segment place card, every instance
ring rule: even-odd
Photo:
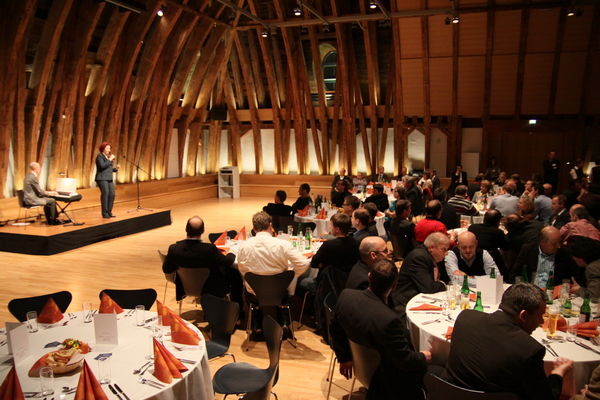
[[[496,278],[491,278],[488,276],[476,276],[476,283],[477,291],[481,292],[483,304],[488,305],[496,305],[500,303],[504,290],[502,276],[496,276]]]
[[[9,354],[12,354],[15,364],[18,364],[30,355],[29,332],[26,324],[7,322],[6,325],[7,335]]]
[[[94,322],[95,338],[96,344],[109,344],[118,345],[118,336],[117,319],[117,315],[113,313],[108,314],[96,314],[94,317]]]

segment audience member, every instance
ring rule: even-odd
[[[439,188],[441,184],[440,181],[440,180],[437,174],[437,170],[436,169],[432,169],[431,172],[431,178],[432,186],[434,191]]]
[[[471,201],[467,199],[467,187],[463,185],[459,185],[455,190],[455,195],[448,200],[448,204],[452,206],[455,210],[457,214],[462,215],[477,215],[478,212],[475,206]]]
[[[505,171],[501,171],[498,177],[494,183],[498,186],[501,187],[506,183],[507,179],[507,174]]]
[[[50,191],[44,191],[40,186],[38,178],[40,174],[41,170],[40,164],[36,162],[32,162],[29,166],[30,171],[26,176],[23,183],[23,193],[24,197],[23,201],[26,206],[43,206],[47,224],[50,225],[60,225],[61,223],[57,218],[56,199],[49,197],[56,194],[56,192]]]
[[[540,289],[531,284],[519,283],[508,288],[504,293],[498,311],[491,314],[470,310],[466,310],[460,313],[455,321],[446,371],[446,378],[452,383],[464,388],[489,392],[509,392],[517,394],[520,399],[538,400],[559,399],[562,387],[562,378],[572,369],[573,361],[557,357],[548,377],[544,370],[545,347],[529,335],[543,322],[546,305],[544,296]]]
[[[370,235],[377,236],[379,236],[377,225],[375,220],[377,216],[378,212],[377,206],[373,203],[369,202],[363,204],[363,208],[368,211],[369,215],[369,222],[367,227],[367,231],[368,231]]]
[[[539,233],[543,226],[538,220],[525,220],[517,214],[509,214],[506,218],[505,226],[507,230],[506,241],[506,248],[504,252],[505,267],[510,271],[523,245],[527,243],[537,243],[539,237]]]
[[[482,183],[484,179],[484,175],[480,172],[475,178],[473,182],[471,182],[467,185],[467,199],[472,200],[474,203],[475,201],[473,200],[476,192],[480,190],[481,186],[481,181]]]
[[[355,196],[348,196],[344,198],[342,205],[342,207],[343,213],[349,216],[350,217],[352,217],[354,211],[359,208],[361,203],[359,199]]]
[[[581,158],[577,158],[573,166],[569,172],[569,174],[572,180],[578,180],[576,179],[582,180],[587,176],[583,171],[583,166],[584,162]]]
[[[520,197],[529,197],[533,199],[532,193],[534,181],[532,180],[527,180],[525,183],[523,192],[522,193]]]
[[[404,259],[408,254],[416,246],[415,233],[415,224],[411,221],[409,219],[411,212],[411,206],[409,200],[398,200],[395,205],[395,216],[391,219],[390,226],[390,238],[393,248],[393,258],[395,261]]]
[[[421,191],[417,185],[418,178],[414,177],[409,177],[405,183],[406,195],[406,199],[410,201],[412,210],[414,215],[420,215],[423,213],[423,209],[424,205]]]
[[[419,243],[423,243],[430,234],[434,232],[441,232],[447,236],[446,226],[439,219],[442,212],[442,206],[439,200],[433,200],[428,203],[426,209],[425,208],[426,217],[418,222],[415,227],[415,240]]]
[[[372,174],[371,179],[372,182],[387,183],[391,181],[390,176],[384,173],[384,167],[380,165],[377,169],[377,173]]]
[[[455,172],[451,176],[451,182],[447,192],[454,195],[455,190],[459,185],[468,186],[467,173],[463,171],[461,164],[457,164]]]
[[[367,179],[364,176],[362,172],[358,172],[356,176],[356,177],[353,178],[352,183],[356,193],[361,193],[365,192],[367,183]]]
[[[482,204],[487,204],[488,208],[494,194],[492,184],[487,180],[482,180],[480,186],[480,190],[475,193],[472,199],[473,203],[477,204],[481,203]]]
[[[353,184],[351,178],[347,175],[346,174],[346,169],[344,168],[340,168],[338,172],[339,173],[334,176],[331,186],[334,190],[335,189],[338,182],[341,181],[345,181],[349,184]]]
[[[333,340],[333,348],[340,363],[340,373],[348,379],[352,377],[353,364],[349,341],[371,348],[378,352],[381,360],[371,379],[366,398],[375,400],[398,399],[423,400],[422,380],[427,368],[427,362],[431,360],[431,353],[427,351],[416,352],[412,345],[409,332],[397,313],[388,307],[388,297],[398,278],[397,268],[389,260],[381,260],[373,265],[368,275],[369,287],[363,291],[348,289],[344,290],[339,297],[331,326],[331,332]]]
[[[425,170],[422,175],[420,179],[418,181],[418,186],[422,189],[424,188],[426,183],[431,183],[429,172]]]
[[[444,188],[438,187],[434,192],[434,199],[439,201],[442,205],[442,212],[440,217],[440,221],[445,225],[447,230],[455,229],[460,227],[460,220],[458,215],[453,207],[447,203],[447,192]]]
[[[356,242],[357,246],[366,236],[375,236],[368,231],[370,216],[369,211],[363,208],[358,208],[360,209],[355,210],[352,217],[352,225],[356,230],[352,236]]]
[[[489,210],[485,213],[483,223],[479,224],[471,224],[468,229],[468,231],[474,233],[478,241],[479,248],[486,250],[491,256],[496,264],[502,275],[506,275],[507,272],[502,254],[500,253],[500,249],[505,249],[506,245],[505,234],[499,227],[501,219],[501,213],[497,210]]]
[[[478,241],[475,235],[471,232],[467,231],[462,233],[458,236],[457,246],[451,249],[445,257],[444,260],[445,267],[448,277],[469,275],[467,276],[477,276],[490,275],[492,269],[498,270],[496,263],[488,252],[478,246]]]
[[[592,167],[589,179],[590,180],[590,184],[595,185],[600,185],[600,158],[596,158],[595,163],[594,161],[595,166],[593,167]]]
[[[597,222],[600,218],[600,185],[589,185],[589,186],[585,193],[581,193],[579,197],[579,203],[583,205],[588,211],[592,218],[594,218]]]
[[[580,204],[576,204],[570,208],[569,212],[570,216],[570,221],[562,227],[560,229],[561,240],[564,242],[573,236],[584,236],[596,240],[600,240],[600,232],[590,221],[590,216],[586,208]]]
[[[380,184],[374,184],[373,187],[373,194],[366,199],[363,203],[370,203],[368,202],[375,203],[379,211],[383,212],[389,208],[389,203],[387,195],[384,192],[383,186]]]
[[[574,292],[583,297],[587,290],[591,298],[600,298],[600,241],[581,236],[573,236],[568,240],[567,249],[576,264],[585,270],[585,283],[575,280],[571,286],[571,292]]]
[[[521,180],[520,175],[515,173],[511,175],[510,180],[515,183],[514,184],[514,189],[513,194],[518,197],[519,197],[523,194],[525,190],[525,186]]]
[[[560,166],[560,161],[556,157],[556,153],[553,151],[549,151],[547,159],[543,163],[543,183],[548,183],[552,185],[554,191],[558,190],[557,189],[558,181]]]
[[[566,209],[566,204],[567,198],[563,195],[556,195],[552,197],[551,202],[552,216],[550,220],[550,225],[558,229],[560,229],[570,221],[570,217],[569,213]]]
[[[552,185],[548,183],[545,183],[541,186],[543,187],[544,195],[550,198],[552,197],[553,189]]]
[[[287,196],[286,192],[282,190],[279,190],[275,192],[274,203],[269,203],[263,207],[263,211],[264,211],[271,216],[280,216],[287,217],[291,215],[292,207],[284,204],[285,200],[286,200]]]
[[[336,184],[335,189],[331,191],[331,201],[334,206],[338,208],[342,207],[345,198],[352,195],[349,190],[349,185],[348,181],[341,179],[343,180],[338,180]]]
[[[292,214],[298,213],[298,210],[302,210],[308,205],[312,204],[312,200],[310,194],[311,189],[309,183],[305,183],[300,185],[298,190],[299,196],[296,201],[292,205]]]
[[[536,219],[540,221],[545,225],[547,225],[550,223],[550,219],[552,215],[552,206],[551,208],[552,201],[550,198],[543,194],[543,189],[542,185],[538,183],[535,183],[532,185],[531,196],[534,200],[534,206]]]
[[[582,181],[579,179],[569,181],[569,186],[567,190],[563,194],[567,197],[566,207],[568,209],[579,202],[578,198],[582,195],[582,190],[584,190]]]
[[[391,202],[387,211],[385,211],[385,214],[388,220],[393,219],[396,215],[395,213],[397,201],[402,199],[406,199],[405,190],[403,186],[398,185],[394,188],[393,193],[394,200]]]
[[[486,169],[484,175],[485,175],[485,179],[491,182],[496,182],[497,178],[498,179],[501,172],[501,168],[497,165],[497,162],[496,157],[492,156],[489,161],[488,167]]]
[[[346,282],[345,288],[362,290],[368,288],[368,273],[372,265],[378,261],[390,259],[390,252],[384,240],[375,236],[367,237],[362,240],[358,249],[360,258],[352,268],[349,276]]]

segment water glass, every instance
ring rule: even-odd
[[[293,227],[292,225],[288,225],[287,228],[287,232],[290,237],[294,236],[293,235]]]
[[[110,358],[102,358],[98,359],[98,379],[101,385],[102,384],[107,384],[111,382]]]
[[[162,316],[158,315],[155,321],[155,323],[153,323],[151,327],[153,335],[157,340],[162,341]]]
[[[567,323],[567,333],[566,337],[567,341],[572,342],[576,341],[577,335],[577,324],[579,323],[579,319],[571,317],[566,319]]]
[[[28,331],[31,333],[34,333],[38,331],[37,312],[35,311],[31,311],[26,313]]]
[[[145,306],[143,305],[138,305],[135,307],[136,325],[139,326],[143,326],[145,323]]]
[[[39,371],[41,394],[42,396],[46,396],[54,394],[54,380],[53,371],[51,367],[42,367]]]
[[[90,302],[86,302],[84,303],[83,303],[84,323],[90,323],[92,320],[92,305]]]
[[[460,302],[460,306],[461,310],[469,309],[470,307],[470,302],[469,295],[465,294],[461,294]]]
[[[448,309],[451,310],[455,310],[457,305],[456,286],[452,284],[448,284],[446,294]]]

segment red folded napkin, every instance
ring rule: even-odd
[[[24,396],[14,365],[0,386],[0,400],[24,400]]]
[[[576,327],[577,335],[588,338],[592,338],[598,336],[597,328],[600,322],[598,321],[591,321],[577,324]],[[557,324],[557,330],[565,332],[567,326],[566,321],[561,316]]]
[[[469,300],[472,301],[476,301],[477,296],[476,295],[475,293],[470,293],[469,296]]]
[[[46,362],[47,357],[48,358],[49,354],[45,354],[36,361],[32,366],[28,372],[28,376],[31,377],[39,377],[39,370],[43,367],[49,366]]]
[[[378,211],[376,215],[378,217],[380,217],[384,216],[384,213],[380,211]]]
[[[155,339],[153,339],[154,355],[154,370],[153,375],[161,381],[168,384],[172,382],[173,378],[182,378],[181,372],[187,371],[187,368],[160,343]]]
[[[53,298],[50,297],[45,304],[38,316],[37,321],[41,323],[53,324],[63,319],[63,313],[61,312]]]
[[[215,240],[214,245],[218,246],[221,245],[225,245],[227,241],[227,232],[225,231]]]
[[[157,314],[162,317],[162,326],[170,326],[172,321],[172,317],[171,314],[173,313],[168,307],[164,306],[161,302],[157,300]]]
[[[110,296],[105,293],[102,293],[101,298],[101,303],[99,309],[99,313],[103,314],[104,313],[114,313],[119,314],[123,312],[123,310]]]
[[[449,327],[448,327],[446,332],[445,335],[446,339],[449,340],[451,339],[453,331],[453,327],[451,326]]]
[[[78,384],[77,389],[74,400],[108,400],[108,398],[104,392],[100,384],[94,375],[86,361],[84,359],[83,365]]]
[[[321,209],[317,216],[316,215],[316,219],[327,219],[327,215],[325,209]]]
[[[427,304],[421,304],[421,305],[414,307],[410,308],[411,311],[441,311],[442,309],[443,308],[438,306]]]
[[[303,256],[307,258],[309,258],[313,256],[314,256],[314,252],[306,252],[308,253],[303,253]]]
[[[245,226],[241,228],[234,238],[234,240],[246,240],[247,238]]]
[[[554,287],[553,295],[553,299],[558,299],[560,296],[561,285],[559,285]]]
[[[308,214],[308,204],[307,206],[300,210],[298,210],[298,216],[307,216]]]
[[[174,343],[177,343],[189,345],[198,345],[200,338],[198,334],[188,327],[181,317],[175,315],[171,322],[171,338]]]

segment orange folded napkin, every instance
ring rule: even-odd
[[[46,359],[48,358],[49,354],[50,353],[48,353],[39,358],[32,366],[28,372],[28,376],[31,377],[39,377],[39,370],[43,367],[49,366],[47,365]]]
[[[325,210],[326,209],[321,209],[317,216],[316,215],[316,219],[327,219],[327,214]]]
[[[187,368],[160,343],[155,339],[153,339],[154,357],[154,370],[153,374],[156,378],[165,383],[171,383],[174,378],[182,378],[181,372],[187,371]]]
[[[172,342],[181,344],[192,345],[197,345],[201,339],[196,332],[195,332],[187,326],[181,317],[175,316],[171,322],[171,336]]]
[[[380,211],[378,211],[376,215],[378,217],[380,217],[384,216],[384,213]]]
[[[559,285],[554,287],[553,295],[553,299],[558,299],[560,296],[561,285]]]
[[[105,293],[102,293],[101,298],[101,303],[99,309],[99,313],[103,314],[104,313],[114,313],[119,314],[123,312],[123,310],[110,296]]]
[[[37,321],[41,323],[53,324],[63,319],[63,313],[61,312],[53,298],[49,298],[42,309],[38,316]]]
[[[314,256],[314,252],[306,252],[308,253],[303,253],[303,256],[307,258],[309,258],[313,256]]]
[[[100,399],[108,400],[108,398],[104,392],[100,384],[94,375],[86,361],[84,359],[83,365],[78,384],[77,389],[74,400],[102,400]]]
[[[24,396],[14,365],[0,386],[0,400],[24,400]]]
[[[215,246],[224,245],[226,244],[227,240],[227,232],[223,232],[215,241],[214,244]]]
[[[234,240],[246,240],[247,238],[245,226],[241,228],[234,238]]]
[[[453,331],[453,327],[448,327],[446,333],[444,334],[447,340],[450,340],[452,336]]]
[[[475,293],[470,293],[469,296],[469,300],[472,301],[476,301],[477,296],[476,295]]]
[[[228,254],[230,249],[227,247],[219,247],[217,248],[223,255],[227,255]]]
[[[300,210],[298,210],[298,216],[307,216],[308,214],[308,204],[307,206]]]
[[[441,311],[442,309],[442,307],[432,305],[428,304],[421,304],[421,305],[414,307],[410,308],[411,311]]]
[[[172,317],[171,314],[173,313],[168,307],[164,306],[161,302],[157,300],[157,314],[162,317],[162,326],[170,326],[172,321]]]

